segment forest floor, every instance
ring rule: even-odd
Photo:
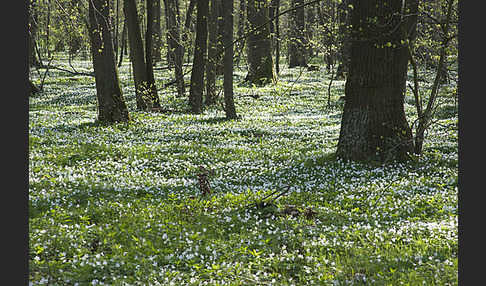
[[[203,114],[136,112],[130,64],[126,61],[118,71],[132,121],[109,126],[97,123],[95,78],[51,70],[45,79],[43,92],[29,99],[29,280],[31,285],[420,285],[457,285],[458,221],[457,195],[458,169],[458,152],[457,107],[449,94],[453,86],[443,86],[440,107],[424,144],[424,154],[407,163],[391,163],[386,165],[345,162],[335,158],[343,104],[339,99],[344,93],[344,80],[333,80],[329,107],[327,95],[329,76],[323,66],[319,72],[282,67],[278,83],[260,88],[240,85],[245,75],[244,69],[235,72],[235,102],[239,120],[226,121],[220,105],[207,109]],[[176,98],[174,86],[158,91],[164,109],[182,111],[186,110],[186,98]],[[202,197],[198,183],[199,165],[213,171],[208,177],[212,194]],[[415,122],[416,114],[412,96],[407,92],[405,107],[409,123]],[[158,87],[171,80],[173,74],[164,69],[155,69]],[[264,197],[283,194],[265,208],[258,204]],[[77,61],[72,63],[80,72],[89,68],[89,62]],[[42,81],[42,71],[35,75],[37,85]]]

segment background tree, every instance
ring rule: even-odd
[[[447,61],[449,54],[455,55],[454,50],[457,51],[457,47],[454,41],[457,36],[457,12],[454,8],[457,3],[453,0],[448,0],[443,3],[442,7],[431,8],[436,4],[431,1],[425,1],[421,3],[419,15],[421,19],[419,27],[420,35],[418,41],[411,42],[410,46],[410,60],[413,70],[413,88],[410,84],[414,96],[417,113],[417,119],[416,132],[414,140],[414,152],[418,155],[422,153],[425,131],[433,124],[432,119],[439,105],[438,101],[440,86],[449,81],[449,69],[450,65]],[[427,66],[428,61],[432,62],[429,66],[436,70],[433,82],[430,91],[427,104],[424,104],[425,99],[419,85],[419,74],[418,61]],[[434,49],[425,43],[432,43],[440,45]],[[439,38],[439,42],[431,41],[427,41],[430,37]],[[457,62],[457,58],[452,57],[453,62]],[[417,60],[417,54],[423,56]],[[453,96],[457,91],[452,91]],[[423,50],[429,51],[423,54]],[[433,36],[429,33],[433,33]],[[424,33],[426,31],[430,32]]]
[[[155,0],[147,0],[146,6],[147,16],[147,28],[145,38],[145,56],[146,60],[147,80],[148,87],[150,91],[149,93],[149,97],[151,101],[152,107],[160,107],[160,101],[157,92],[157,88],[155,82],[154,72],[153,67],[153,54],[152,56],[153,48],[153,32],[155,15],[154,11],[156,7]]]
[[[222,18],[221,11],[221,0],[210,0],[210,6],[208,18],[208,60],[206,64],[206,96],[205,105],[213,105],[216,101],[216,76],[220,68],[222,61],[222,55],[221,50],[222,42],[219,31],[219,18]]]
[[[353,8],[351,14],[352,33],[351,54],[349,72],[345,87],[345,101],[337,150],[337,155],[342,158],[354,160],[361,160],[374,159],[385,161],[394,159],[404,160],[413,149],[412,134],[405,116],[404,107],[405,88],[409,55],[407,43],[413,35],[412,31],[416,28],[416,16],[418,0],[405,0],[403,7],[401,1],[379,1],[375,0],[363,1],[355,0],[350,2]]]
[[[289,68],[300,66],[307,67],[306,53],[307,54],[306,46],[305,33],[305,17],[304,0],[291,0],[291,6],[292,8],[290,26],[289,53]]]
[[[181,23],[179,5],[179,0],[164,0],[165,9],[166,13],[166,17],[168,25],[167,27],[168,51],[168,57],[173,64],[178,96],[181,97],[185,95],[185,89],[183,73],[183,62],[184,48],[181,42]]]
[[[130,58],[132,66],[135,88],[137,110],[147,110],[150,106],[150,90],[148,82],[147,71],[145,60],[144,50],[140,27],[138,20],[138,14],[135,0],[124,0],[124,13],[127,21],[126,24],[128,32],[128,40],[130,48]]]
[[[161,14],[161,0],[155,0],[154,5],[154,11],[153,32],[153,51],[152,49],[153,61],[154,65],[158,62],[162,61],[161,60],[161,50],[163,42],[162,39],[162,35]]]
[[[223,0],[222,6],[223,10],[224,29],[223,30],[223,46],[225,47],[224,52],[224,83],[223,81],[224,94],[225,110],[226,118],[231,119],[236,119],[237,117],[234,101],[233,94],[233,56],[234,52],[233,41],[233,14],[234,0]]]
[[[272,51],[272,47],[270,31],[269,10],[269,1],[263,0],[248,0],[247,5],[248,29],[250,32],[247,39],[247,50],[248,72],[246,78],[246,80],[252,84],[261,85],[272,81],[275,77],[273,68]]]
[[[125,122],[129,120],[129,115],[120,86],[114,54],[113,44],[111,32],[109,12],[110,5],[109,0],[89,0],[89,20],[90,28],[91,50],[95,75],[98,106],[98,120],[102,122],[112,123],[117,122]]]
[[[202,112],[202,105],[204,82],[204,75],[206,59],[207,43],[207,24],[209,0],[197,0],[196,7],[197,11],[196,34],[194,53],[190,85],[189,104],[192,112],[197,114]]]

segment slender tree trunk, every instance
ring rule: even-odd
[[[126,41],[127,35],[127,22],[125,18],[123,25],[121,37],[120,45],[120,51],[119,56],[118,67],[121,67],[123,60],[123,56],[125,52],[127,44],[127,39]],[[125,3],[125,0],[124,1]]]
[[[247,57],[249,68],[246,80],[255,85],[263,85],[274,80],[275,77],[273,68],[272,51],[269,17],[269,2],[265,0],[249,0],[247,3],[247,14],[249,26],[249,30],[254,32],[249,34],[247,41],[248,45],[247,50]],[[257,27],[263,27],[257,30],[256,30]]]
[[[115,16],[114,23],[115,21],[114,36],[114,43],[115,61],[118,57],[119,49],[120,44],[118,43],[120,42],[119,35],[119,4],[120,0],[115,0]]]
[[[192,112],[198,114],[202,112],[202,103],[204,84],[204,75],[206,59],[207,43],[207,23],[209,0],[197,0],[197,12],[196,35],[194,53],[191,77],[189,100],[190,107]]]
[[[350,19],[350,15],[351,11],[349,5],[349,0],[344,0],[338,5],[339,16],[339,33],[338,37],[339,45],[338,59],[340,63],[339,62],[338,68],[336,73],[336,77],[340,78],[344,78],[348,71],[350,52],[350,44],[351,44],[349,32]]]
[[[185,17],[184,26],[182,34],[182,39],[183,43],[187,43],[189,40],[189,36],[192,32],[192,16],[196,4],[196,0],[190,0],[189,3],[188,8],[187,6]],[[188,62],[190,61],[192,53],[192,46],[191,44],[184,46],[184,50],[183,55],[187,50],[187,58]]]
[[[27,73],[29,86],[29,90],[28,95],[30,96],[40,91],[39,90],[30,79],[30,67],[36,65],[35,51],[34,42],[34,38],[37,22],[36,24],[35,0],[29,1],[28,14],[28,38],[29,54],[27,68]]]
[[[138,20],[138,14],[135,0],[124,0],[124,10],[128,35],[128,40],[130,47],[130,57],[132,66],[135,88],[137,110],[147,110],[150,106],[150,90],[148,87],[148,82],[147,71],[145,61],[144,50],[140,27]]]
[[[152,107],[160,107],[160,103],[155,82],[153,66],[153,57],[152,53],[153,49],[153,38],[154,18],[155,0],[147,0],[146,4],[147,18],[147,28],[145,38],[145,54],[146,60],[147,80],[148,86],[150,90],[150,96],[152,103]]]
[[[275,20],[275,34],[276,32],[275,39],[275,46],[276,44],[275,51],[275,62],[276,74],[278,75],[280,72],[280,21],[278,16]],[[275,0],[275,15],[279,15],[280,5],[280,0]]]
[[[240,39],[236,44],[236,49],[238,54],[237,63],[238,64],[241,57],[240,55],[243,54],[244,48],[245,48],[246,38],[242,38],[247,28],[246,13],[246,1],[248,0],[239,0],[239,6],[238,23],[237,34],[237,38]]]
[[[36,0],[31,0],[29,6],[29,11],[28,9],[29,14],[28,23],[29,27],[28,28],[28,36],[29,58],[28,56],[29,63],[29,67],[30,67],[34,66],[39,68],[40,64],[36,56],[35,46],[35,44],[36,46],[35,39],[37,31],[38,22],[37,24],[38,19],[37,15]]]
[[[218,64],[221,60],[221,54],[218,54],[218,23],[219,9],[221,4],[220,0],[210,0],[210,7],[208,19],[208,59],[206,65],[206,97],[205,104],[209,106],[216,102],[216,80],[217,68]]]
[[[316,23],[316,14],[315,12],[316,8],[316,4],[312,4],[312,5],[306,7],[305,10],[305,32],[304,32],[306,39],[306,55],[309,57],[313,57],[314,55],[313,45],[308,42],[313,40],[314,33],[313,28]]]
[[[294,9],[291,13],[290,22],[290,30],[289,53],[289,67],[291,68],[299,66],[307,67],[306,53],[305,34],[304,36],[305,28],[305,11],[304,7],[296,8],[294,7],[300,6],[304,4],[304,0],[292,0],[291,2]]]
[[[181,27],[179,4],[177,0],[164,0],[165,9],[166,13],[166,17],[168,24],[167,30],[168,48],[168,56],[171,60],[173,62],[176,81],[178,96],[180,97],[184,96],[185,90],[183,74],[183,69],[182,71],[184,48],[181,42],[181,35],[180,31]]]
[[[153,33],[153,60],[154,64],[161,61],[161,57],[162,37],[161,16],[161,0],[155,0],[154,12]]]
[[[112,37],[109,20],[109,0],[89,0],[89,17],[90,29],[91,51],[93,59],[93,65],[94,69],[97,94],[98,108],[98,120],[102,122],[112,123],[117,122],[125,122],[130,119],[127,107],[125,103],[120,85],[115,61]]]
[[[436,101],[443,75],[443,69],[445,66],[445,62],[447,55],[448,38],[442,39],[439,54],[439,60],[436,75],[431,90],[427,105],[425,110],[423,110],[422,102],[418,95],[419,87],[418,89],[417,68],[412,55],[411,56],[411,62],[414,69],[415,91],[415,98],[418,116],[418,125],[416,129],[414,153],[418,155],[422,153],[425,131],[430,126],[433,113],[436,106]],[[448,35],[454,0],[448,0],[447,5],[447,12],[443,31],[446,38]]]
[[[50,40],[50,31],[51,13],[51,0],[48,0],[47,3],[47,12],[46,31],[46,53],[48,58],[52,57],[51,56],[51,51],[49,46]]]
[[[355,160],[365,160],[372,159],[387,162],[391,160],[405,160],[413,149],[412,134],[405,116],[404,105],[405,86],[409,56],[408,47],[405,43],[409,40],[411,30],[415,29],[416,18],[404,15],[414,14],[417,10],[417,0],[406,0],[402,8],[402,1],[352,0],[352,32],[351,54],[349,72],[345,87],[345,103],[342,117],[340,134],[337,149],[337,154],[340,158]]]
[[[222,4],[223,12],[224,27],[223,31],[223,41],[225,49],[224,52],[224,83],[223,81],[225,109],[226,118],[231,119],[236,119],[237,117],[234,101],[233,94],[233,52],[234,48],[232,44],[233,40],[233,5],[234,0],[223,0]]]

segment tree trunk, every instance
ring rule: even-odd
[[[350,43],[351,43],[349,34],[350,16],[351,11],[348,5],[350,0],[344,0],[338,5],[339,17],[339,33],[338,38],[339,50],[338,55],[339,65],[336,74],[336,78],[344,78],[348,71],[350,52]]]
[[[234,0],[223,0],[222,6],[223,10],[224,29],[223,30],[223,46],[225,47],[224,54],[224,81],[223,83],[224,93],[225,111],[227,119],[236,119],[237,117],[236,111],[234,103],[233,92],[233,54],[234,48],[232,44],[233,40],[233,5]]]
[[[127,23],[126,19],[125,19],[122,30],[120,51],[119,56],[118,67],[121,67],[123,60],[123,56],[127,47],[126,48],[127,44]]]
[[[298,66],[307,67],[306,53],[305,34],[305,11],[304,7],[296,8],[294,7],[300,6],[304,4],[304,0],[292,0],[292,8],[295,9],[291,12],[290,23],[290,29],[289,52],[289,68],[297,67]]]
[[[276,44],[275,51],[275,62],[276,74],[278,75],[280,71],[280,20],[279,22],[280,17],[275,18],[275,46]],[[279,15],[280,4],[280,0],[275,0],[275,15]]]
[[[148,87],[148,80],[144,54],[144,50],[140,28],[138,20],[138,14],[135,0],[124,0],[124,11],[128,33],[128,40],[130,47],[130,56],[132,67],[135,87],[136,99],[136,105],[138,110],[147,110],[150,106],[150,90]]]
[[[220,10],[221,0],[210,0],[210,7],[208,21],[208,59],[206,65],[206,97],[205,104],[209,106],[216,102],[216,83],[217,67],[221,61],[222,54],[218,54],[218,19]]]
[[[250,33],[247,40],[247,58],[249,66],[246,80],[255,85],[263,85],[271,81],[275,78],[273,67],[272,52],[269,17],[269,2],[265,0],[248,0],[247,5],[247,14]]]
[[[196,35],[194,53],[191,76],[189,100],[190,107],[192,112],[198,114],[202,112],[202,103],[204,83],[204,75],[206,59],[207,41],[207,21],[209,5],[209,0],[197,0],[197,10]]]
[[[161,0],[155,0],[154,12],[153,33],[153,60],[154,64],[161,61],[161,56],[162,38],[161,17]]]
[[[238,51],[238,55],[237,62],[238,63],[241,57],[240,55],[243,53],[245,46],[246,38],[242,38],[245,32],[247,27],[247,23],[245,15],[246,15],[246,1],[248,0],[239,0],[239,8],[238,21],[237,38],[240,39],[236,44],[236,45],[235,49]]]
[[[180,29],[181,25],[180,18],[179,4],[177,0],[164,0],[167,21],[168,23],[167,31],[168,47],[168,56],[174,64],[174,69],[176,81],[178,96],[180,97],[184,96],[185,91],[183,73],[182,69],[183,63],[184,48],[181,43],[181,36]]]
[[[446,68],[445,62],[447,57],[448,40],[447,37],[449,30],[454,0],[448,0],[447,5],[447,12],[443,30],[444,35],[441,44],[439,52],[439,59],[436,73],[426,108],[423,111],[422,101],[419,97],[418,92],[419,87],[418,86],[417,67],[412,55],[410,61],[414,69],[415,93],[415,101],[417,109],[418,119],[418,125],[416,129],[414,152],[418,155],[422,153],[425,132],[431,123],[432,116],[436,107],[436,102],[440,86],[442,82],[443,73],[443,69]]]
[[[153,32],[154,24],[153,26],[155,16],[154,12],[155,6],[155,0],[147,0],[146,4],[147,18],[147,28],[145,38],[145,51],[146,63],[147,81],[148,87],[150,90],[150,96],[152,107],[160,107],[160,103],[155,82],[153,67],[153,57],[152,53],[153,49]]]
[[[98,108],[98,120],[102,122],[112,123],[117,122],[125,122],[129,120],[129,114],[121,90],[115,61],[112,37],[109,21],[109,0],[91,0],[89,3],[89,16],[90,30],[91,50],[93,61],[97,94]]]
[[[383,1],[373,0],[365,1],[355,0],[350,2],[354,7],[352,11],[352,33],[351,54],[349,72],[345,87],[345,102],[337,151],[339,158],[355,160],[378,160],[384,163],[393,160],[405,160],[413,149],[412,134],[405,116],[404,105],[405,86],[409,56],[408,49],[406,42],[409,38],[409,31],[415,28],[416,19],[404,14],[412,14],[416,7],[417,0],[406,0],[404,8],[401,1]]]
[[[30,3],[28,13],[29,11],[28,26],[29,24],[28,31],[28,41],[29,55],[28,59],[29,63],[29,67],[36,66],[34,67],[39,67],[40,65],[39,61],[37,59],[35,49],[35,39],[37,31],[37,22],[38,20],[36,8],[36,2],[37,1],[34,0],[30,1]]]

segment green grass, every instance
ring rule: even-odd
[[[396,163],[384,166],[345,162],[334,157],[339,132],[343,104],[337,100],[343,93],[344,81],[334,81],[331,95],[332,106],[327,108],[327,86],[329,78],[325,71],[299,73],[297,69],[282,68],[282,76],[276,86],[253,88],[235,84],[235,101],[240,120],[224,121],[224,112],[218,107],[208,109],[201,115],[136,112],[129,63],[124,63],[119,73],[132,120],[127,124],[103,125],[97,123],[94,79],[57,72],[46,81],[43,93],[30,98],[29,113],[29,281],[36,285],[457,285],[457,113],[451,101],[437,112],[437,124],[432,127],[424,144],[424,154],[408,164]],[[197,180],[199,165],[215,170],[209,181],[213,191],[210,197],[201,198]],[[186,109],[186,100],[175,98],[175,89],[159,90],[163,107],[180,110]],[[288,193],[268,208],[258,209],[253,204],[272,192],[287,189]],[[158,70],[156,76],[160,84],[169,81],[172,74]],[[410,123],[416,118],[413,106],[407,103],[405,107]],[[293,216],[284,213],[291,205],[297,211]],[[237,71],[236,78],[244,78],[245,71]],[[86,61],[74,63],[86,67]],[[305,215],[310,209],[315,213],[311,216]],[[258,100],[248,94],[259,94]]]

